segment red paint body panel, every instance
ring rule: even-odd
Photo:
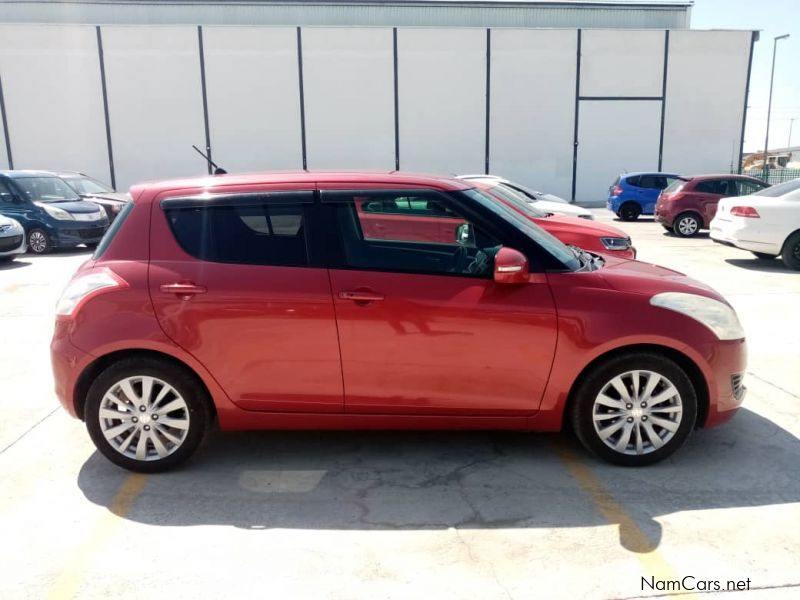
[[[311,189],[323,183],[331,189],[420,187],[448,192],[470,187],[460,180],[404,174],[289,173],[214,177],[133,187],[134,209],[100,260],[87,262],[81,269],[109,268],[129,285],[88,299],[72,317],[58,321],[51,347],[56,393],[67,411],[77,416],[76,384],[81,374],[98,359],[123,350],[150,350],[170,355],[197,373],[211,394],[222,429],[475,428],[559,430],[569,393],[577,377],[593,360],[615,349],[644,344],[669,348],[692,361],[702,374],[709,392],[708,426],[724,422],[741,403],[732,394],[731,375],[745,372],[745,341],[720,342],[708,328],[685,316],[648,304],[656,292],[681,291],[722,299],[714,290],[675,272],[643,263],[608,257],[604,268],[593,272],[530,274],[527,284],[499,284],[491,280],[451,275],[423,275],[370,271],[219,264],[200,261],[188,256],[174,240],[158,198],[212,192],[245,192],[272,189]],[[161,290],[162,285],[189,281],[207,290],[186,300]]]

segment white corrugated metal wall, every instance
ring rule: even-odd
[[[751,32],[500,29],[454,28],[331,28],[205,27],[4,25],[0,27],[0,71],[14,168],[78,169],[109,180],[111,169],[101,88],[99,44],[101,40],[114,175],[121,189],[138,180],[203,173],[205,162],[191,150],[191,144],[204,145],[207,127],[214,158],[230,170],[303,168],[400,169],[447,173],[491,171],[568,198],[591,202],[603,198],[610,182],[621,171],[658,169],[683,172],[726,171],[740,147]],[[205,71],[207,109],[204,113],[201,63]],[[707,80],[712,73],[714,86],[699,88],[692,81]]]

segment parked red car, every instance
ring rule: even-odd
[[[611,254],[619,258],[636,259],[636,251],[628,235],[618,228],[581,218],[548,214],[534,207],[511,188],[501,184],[472,181],[477,189],[484,191],[538,225],[565,244],[577,246],[587,251]]]
[[[709,229],[711,221],[715,216],[719,200],[728,197],[748,195],[765,188],[769,185],[756,178],[739,175],[727,174],[729,175],[704,175],[689,177],[680,177],[659,194],[655,209],[655,220],[667,229],[682,237],[689,237],[695,235],[702,229]]]
[[[568,419],[586,447],[609,461],[626,465],[651,464],[675,452],[695,427],[714,426],[732,417],[742,400],[746,356],[744,334],[733,309],[712,289],[676,272],[645,263],[598,256],[565,245],[516,212],[476,191],[468,181],[405,174],[297,173],[214,176],[133,186],[131,198],[90,260],[80,267],[58,302],[51,351],[57,397],[69,413],[84,420],[96,448],[114,463],[132,470],[155,471],[173,467],[193,454],[214,419],[222,429],[505,429],[557,431]],[[372,238],[357,203],[367,201],[423,201],[461,222],[448,243],[420,241],[417,232],[392,240]]]

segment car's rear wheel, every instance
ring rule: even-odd
[[[208,395],[201,383],[189,372],[173,364],[150,358],[131,358],[119,362],[109,367],[99,375],[89,389],[84,413],[87,429],[97,449],[115,464],[130,470],[142,472],[156,472],[173,468],[188,459],[200,444],[209,426],[210,416]]]
[[[774,255],[769,254],[765,253],[752,251],[752,253],[756,258],[764,260],[771,260],[777,257]]]
[[[690,237],[697,234],[701,227],[701,219],[694,213],[688,212],[680,215],[676,218],[673,224],[673,232],[680,237]]]
[[[571,417],[574,430],[585,447],[608,462],[626,466],[642,466],[657,462],[671,455],[684,443],[694,427],[697,414],[697,395],[689,377],[681,367],[673,361],[658,354],[646,352],[617,356],[597,366],[582,381],[575,393]]]
[[[49,237],[46,232],[38,228],[31,229],[28,234],[28,247],[34,254],[44,254],[50,251],[52,248]]]
[[[784,244],[782,251],[782,260],[787,267],[794,270],[800,270],[800,231],[798,231],[789,236]]]
[[[633,202],[625,202],[620,208],[618,215],[622,221],[635,221],[640,216],[641,212],[641,207],[637,204]]]

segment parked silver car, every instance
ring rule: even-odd
[[[13,219],[0,215],[0,263],[12,259],[17,255],[24,254],[27,249],[25,233],[20,223]]]

